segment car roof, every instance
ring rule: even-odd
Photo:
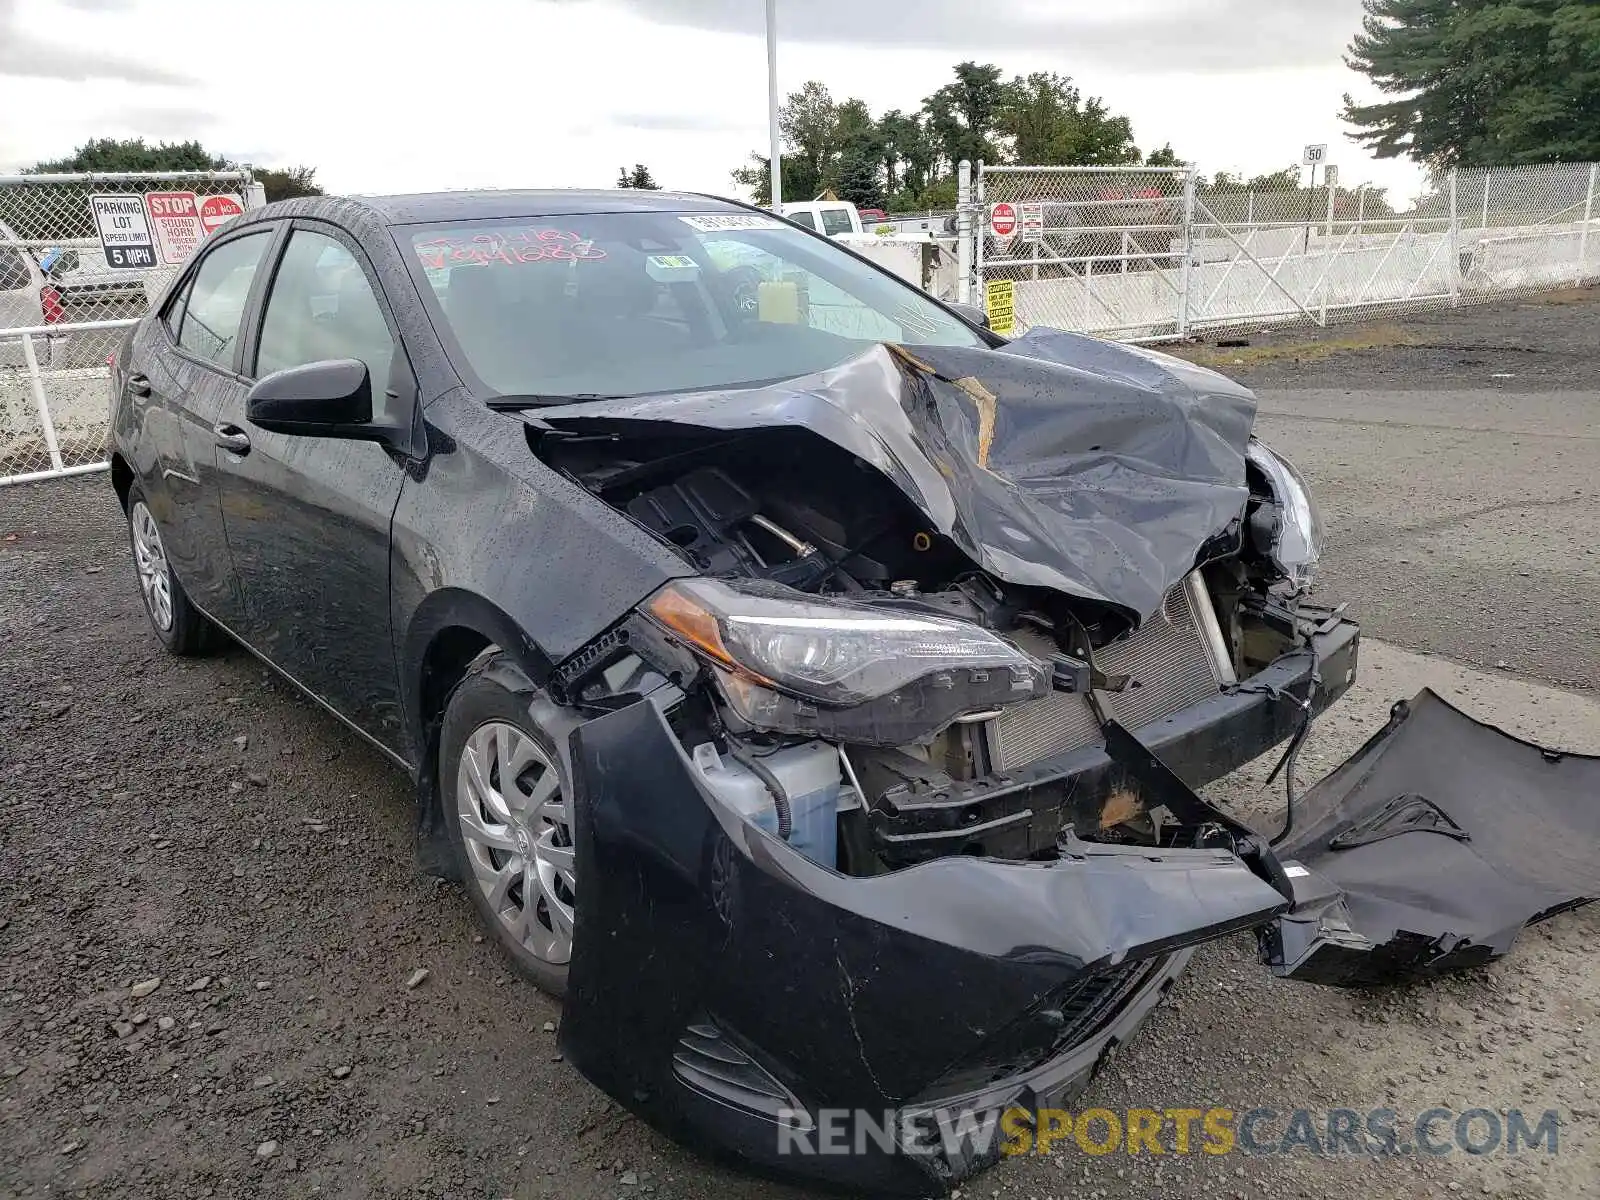
[[[476,190],[378,196],[326,197],[326,204],[347,213],[351,204],[366,209],[382,223],[393,225],[486,219],[644,212],[735,212],[747,210],[733,201],[700,194],[626,189],[610,190]],[[318,205],[302,200],[294,202],[296,215],[312,216]],[[271,204],[257,213],[270,217],[277,206]]]

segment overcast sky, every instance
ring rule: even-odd
[[[247,4],[216,0],[0,0],[0,172],[64,154],[91,136],[199,139],[213,152],[265,165],[310,164],[328,190],[366,193],[475,186],[610,186],[623,163],[645,162],[663,186],[727,193],[728,171],[766,143],[762,0],[284,0]],[[1008,74],[1060,71],[1131,118],[1141,148],[1168,143],[1206,171],[1268,172],[1297,161],[1305,142],[1329,142],[1346,181],[1389,185],[1401,201],[1417,192],[1421,174],[1407,163],[1376,163],[1343,137],[1337,115],[1343,91],[1371,94],[1340,58],[1360,19],[1360,0],[889,0],[779,0],[781,88],[821,78],[838,98],[859,95],[876,111],[916,107],[966,57],[1000,64]]]

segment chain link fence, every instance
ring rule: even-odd
[[[0,485],[104,468],[108,427],[108,359],[127,331],[151,306],[205,234],[260,199],[247,172],[45,175],[0,177]],[[104,249],[95,215],[94,197],[123,197],[120,216],[132,222],[128,248]],[[141,227],[147,235],[148,250],[139,249]],[[101,203],[107,213],[120,206]]]
[[[1011,321],[1014,333],[1039,324],[1135,341],[1156,341],[1243,326],[1338,322],[1388,311],[1413,311],[1481,302],[1517,293],[1572,286],[1600,279],[1600,168],[1592,164],[1556,164],[1440,174],[1408,209],[1396,212],[1381,191],[1332,187],[1253,192],[1189,169],[980,167],[968,204],[977,300]]]

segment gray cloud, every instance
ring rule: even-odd
[[[748,125],[719,117],[690,114],[650,113],[626,113],[614,115],[611,119],[616,126],[653,132],[717,133],[744,131]]]
[[[1116,69],[1214,72],[1333,64],[1360,26],[1361,0],[1170,0],[1166,11],[1119,15],[1116,3],[1083,7],[1099,10],[1105,19],[1090,20],[1061,11],[1065,1],[995,3],[990,0],[921,0],[875,13],[855,0],[778,0],[779,38],[800,42],[946,50],[961,59],[1015,50],[1061,57],[1066,73],[1089,66]],[[717,31],[757,34],[764,32],[763,7],[757,0],[609,0],[614,5],[658,23]],[[591,4],[595,0],[564,0],[572,4]]]
[[[16,0],[0,0],[0,76],[79,82],[101,79],[139,84],[184,85],[191,81],[181,75],[132,59],[103,53],[99,50],[46,40],[21,27]],[[115,7],[121,0],[77,0],[77,7],[103,9]]]

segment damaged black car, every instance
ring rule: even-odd
[[[422,850],[428,869],[455,877],[520,973],[566,1000],[560,1040],[569,1062],[621,1102],[679,1139],[760,1168],[915,1195],[952,1186],[987,1158],[884,1148],[845,1157],[785,1155],[780,1136],[832,1109],[921,1114],[1067,1104],[1160,1001],[1198,944],[1252,928],[1279,969],[1360,978],[1364,953],[1342,890],[1194,791],[1287,740],[1292,755],[1312,718],[1349,688],[1357,666],[1357,627],[1307,599],[1323,538],[1315,505],[1294,466],[1253,437],[1254,397],[1218,374],[1144,350],[1041,329],[1011,342],[838,245],[758,210],[706,197],[651,193],[498,193],[279,202],[238,219],[208,241],[115,357],[112,478],[127,515],[138,583],[155,633],[174,653],[198,653],[229,637],[257,654],[405,769],[417,783]],[[1340,836],[1314,805],[1299,830]],[[1412,809],[1384,819],[1417,829]]]

